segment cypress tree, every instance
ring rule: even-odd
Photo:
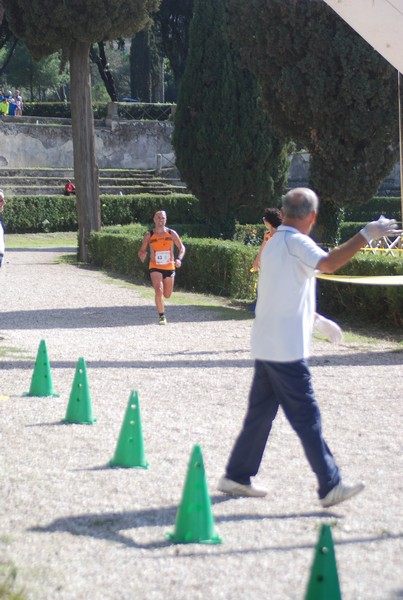
[[[185,67],[189,44],[189,26],[193,13],[193,0],[162,0],[158,11],[154,16],[155,23],[159,28],[163,50],[170,63],[174,78],[176,87],[178,89]]]
[[[131,41],[130,58],[130,68],[131,94],[132,98],[138,99],[143,102],[159,102],[163,101],[161,90],[163,83],[161,80],[161,58],[159,50],[159,45],[155,35],[159,33],[154,26],[148,30],[139,32]]]
[[[185,69],[179,91],[173,140],[178,168],[182,177],[192,191],[199,199],[212,235],[232,237],[236,219],[256,220],[265,206],[276,205],[283,190],[287,171],[287,147],[282,138],[274,135],[269,119],[262,109],[260,103],[260,89],[254,76],[248,70],[238,68],[236,51],[231,48],[226,32],[225,13],[225,0],[194,0],[194,13],[189,32],[189,49]]]
[[[141,31],[131,40],[130,55],[130,71],[131,97],[142,102],[151,102],[151,73],[149,49],[149,31]]]
[[[244,64],[255,73],[263,90],[264,101],[275,126],[285,135],[304,145],[311,154],[310,180],[312,186],[322,199],[316,238],[333,242],[337,221],[337,208],[363,202],[371,198],[397,160],[398,144],[397,79],[395,70],[333,11],[322,0],[251,0],[247,3],[242,0],[228,0],[230,37],[237,43]]]

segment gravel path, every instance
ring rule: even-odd
[[[168,327],[157,326],[153,301],[136,288],[110,279],[100,272],[54,262],[63,249],[10,251],[1,272],[0,359],[0,562],[13,564],[17,570],[16,589],[23,588],[28,599],[198,600],[237,599],[303,600],[321,523],[331,524],[343,600],[396,600],[403,597],[402,553],[403,547],[402,498],[402,345],[383,343],[345,342],[338,346],[314,339],[311,363],[315,386],[322,411],[325,436],[347,479],[365,479],[367,489],[355,499],[328,511],[321,510],[316,495],[316,484],[297,439],[282,414],[278,415],[258,478],[270,491],[266,499],[228,499],[214,490],[243,417],[252,371],[249,342],[252,320],[222,319],[219,313],[192,305],[192,295],[180,294],[185,303],[173,301],[167,306]],[[192,448],[197,443],[202,450],[216,528],[223,541],[222,545],[172,545],[165,537],[173,528]],[[145,452],[150,469],[112,469],[107,466],[114,453],[130,391],[139,391]],[[78,358],[85,357],[95,424],[90,426],[63,424]],[[46,339],[54,386],[59,398],[35,398],[23,396],[29,389],[40,339]]]

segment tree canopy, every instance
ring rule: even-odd
[[[173,140],[178,169],[192,191],[199,199],[208,221],[211,233],[217,235],[232,236],[235,220],[248,214],[249,220],[259,218],[264,206],[276,205],[283,190],[287,169],[287,148],[280,137],[274,134],[268,117],[262,109],[260,103],[260,89],[255,78],[249,71],[239,68],[236,53],[230,46],[226,33],[225,22],[225,0],[195,0],[193,17],[190,27],[190,43],[186,65],[179,92]]]
[[[341,207],[354,202],[362,202],[373,196],[383,178],[389,173],[397,158],[398,142],[397,77],[395,70],[333,11],[322,0],[228,0],[228,15],[230,36],[237,45],[244,64],[255,73],[263,90],[264,101],[275,127],[286,135],[301,143],[309,150],[311,157],[311,183],[327,207]]]
[[[91,231],[99,230],[101,222],[99,196],[98,169],[96,161],[89,60],[91,43],[133,35],[151,23],[150,13],[158,9],[159,0],[57,0],[2,0],[10,27],[16,36],[24,41],[34,58],[39,59],[61,49],[70,64],[71,109],[74,164],[79,231],[78,240],[78,255],[80,260],[88,261],[88,241]]]
[[[4,71],[3,78],[7,81],[7,85],[12,89],[20,89],[25,88],[24,101],[45,100],[49,94],[55,95],[62,86],[68,82],[69,78],[68,70],[64,68],[61,72],[60,58],[59,53],[55,53],[38,61],[34,60],[23,43],[21,43],[16,47],[12,61]],[[7,48],[0,50],[0,61],[2,60],[3,54],[7,52]]]
[[[169,60],[174,76],[176,86],[178,89],[185,67],[189,44],[189,28],[193,13],[193,4],[194,0],[162,0],[159,11],[155,14],[154,18],[156,25],[159,29],[162,44],[164,52]]]
[[[67,2],[63,0],[2,0],[5,8],[10,27],[17,37],[23,39],[34,57],[38,59],[53,53],[60,49],[68,50],[72,42],[96,42],[116,39],[120,37],[129,37],[151,24],[151,14],[158,9],[160,0],[84,0],[71,0]]]

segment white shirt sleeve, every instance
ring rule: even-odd
[[[5,249],[4,238],[4,231],[1,222],[0,223],[0,254],[4,254]]]
[[[327,253],[316,244],[308,235],[301,234],[286,237],[289,248],[290,255],[293,255],[299,262],[300,266],[305,272],[310,278],[315,275],[316,268],[318,263]]]

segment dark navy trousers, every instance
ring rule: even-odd
[[[226,468],[226,476],[241,484],[249,485],[252,477],[257,474],[274,419],[280,405],[289,422],[299,437],[308,461],[318,480],[318,497],[323,498],[340,480],[340,473],[332,454],[323,438],[320,412],[313,390],[310,373],[306,360],[301,360],[285,363],[256,360],[253,382],[250,390],[248,407],[242,429],[235,443]]]

